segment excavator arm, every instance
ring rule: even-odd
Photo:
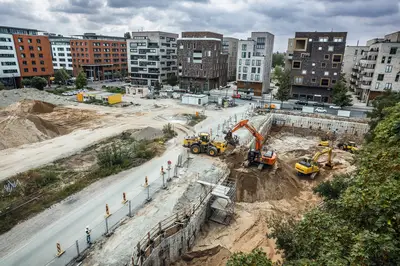
[[[248,123],[250,121],[246,119],[247,120],[242,120],[236,124],[230,132],[231,133],[233,133],[240,129],[244,127],[255,137],[256,141],[256,145],[255,149],[258,151],[261,151],[264,138],[252,125]]]
[[[315,162],[317,162],[320,156],[324,154],[328,153],[328,160],[326,164],[328,166],[332,165],[332,149],[333,148],[329,147],[327,148],[326,148],[320,152],[318,152],[313,156],[312,160]]]

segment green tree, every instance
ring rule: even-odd
[[[279,86],[279,87],[276,94],[275,93],[275,98],[279,100],[283,103],[283,101],[288,101],[286,100],[290,99],[291,91],[291,83],[290,72],[291,71],[287,70],[281,74],[278,80]]]
[[[77,89],[81,89],[85,87],[87,84],[87,80],[85,72],[81,70],[76,78],[75,83]]]
[[[274,53],[272,59],[272,67],[279,66],[284,67],[284,54],[277,52],[278,53]]]
[[[24,78],[22,81],[22,85],[28,87],[32,86],[31,85],[31,79],[27,78]]]
[[[4,90],[5,89],[5,85],[1,82],[0,83],[0,90]]]
[[[231,256],[227,262],[226,266],[272,266],[272,262],[271,261],[267,256],[265,252],[264,252],[260,249],[255,249],[250,253],[246,254],[242,252],[235,253]]]
[[[273,75],[273,79],[275,79],[276,81],[280,81],[279,80],[283,74],[283,72],[284,72],[282,67],[280,66],[275,66],[274,69]]]
[[[178,79],[176,75],[173,74],[169,76],[167,80],[167,83],[171,86],[175,86],[179,83]]]
[[[131,35],[130,32],[125,32],[124,34],[124,38],[129,39],[131,39]]]
[[[161,90],[162,87],[161,86],[160,82],[156,81],[154,87],[155,90],[157,91]]]
[[[65,84],[66,82],[70,77],[67,71],[63,68],[62,69],[56,70],[54,74],[55,82],[59,84]]]
[[[113,73],[113,77],[118,79],[121,78],[122,74],[121,76],[121,72],[117,71]]]
[[[30,85],[35,88],[39,90],[43,90],[46,86],[48,83],[46,79],[42,77],[33,77],[30,81]]]
[[[345,82],[343,78],[341,77],[336,83],[333,88],[333,91],[332,102],[336,105],[341,107],[350,106],[352,105],[352,98],[348,91],[348,89]]]

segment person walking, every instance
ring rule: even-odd
[[[89,226],[87,226],[85,230],[86,234],[86,236],[87,244],[90,245],[92,244],[91,239],[91,235],[90,237],[91,229],[90,231]]]

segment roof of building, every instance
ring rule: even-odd
[[[4,28],[13,29],[20,30],[35,31],[42,31],[40,30],[28,28],[23,28],[8,26],[4,26],[0,25],[0,28]]]
[[[133,35],[137,33],[144,33],[142,34],[151,33],[156,33],[169,34],[173,34],[178,35],[180,34],[170,32],[158,31],[133,31],[131,35]]]
[[[179,38],[176,40],[191,40],[206,41],[219,41],[220,43],[221,39],[215,38],[194,38],[188,37],[190,38]]]
[[[209,97],[207,95],[201,94],[184,94],[183,96],[187,97],[200,98]]]
[[[126,39],[125,37],[117,36],[97,35],[99,34],[93,33],[85,33],[82,35],[71,35],[73,36],[82,37],[84,39],[92,39],[94,40],[103,38],[116,39],[121,40],[121,41]]]

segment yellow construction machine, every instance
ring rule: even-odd
[[[295,168],[297,172],[297,174],[301,176],[302,175],[310,176],[311,179],[314,179],[317,174],[319,173],[321,165],[318,162],[319,157],[324,154],[328,154],[328,159],[326,163],[325,162],[325,166],[331,168],[333,167],[332,160],[332,149],[333,148],[329,147],[321,151],[319,151],[311,158],[304,158],[299,161],[301,162],[296,163]]]
[[[195,154],[206,153],[211,156],[216,156],[220,154],[224,153],[227,148],[227,142],[223,142],[211,140],[211,137],[209,133],[204,132],[198,134],[200,135],[196,136],[191,136],[185,137],[184,141],[183,142],[183,146],[189,148],[192,153]]]
[[[349,141],[351,142],[344,143],[340,143],[338,144],[338,148],[344,150],[344,151],[348,151],[352,153],[357,152],[358,150],[358,148],[355,142]]]

